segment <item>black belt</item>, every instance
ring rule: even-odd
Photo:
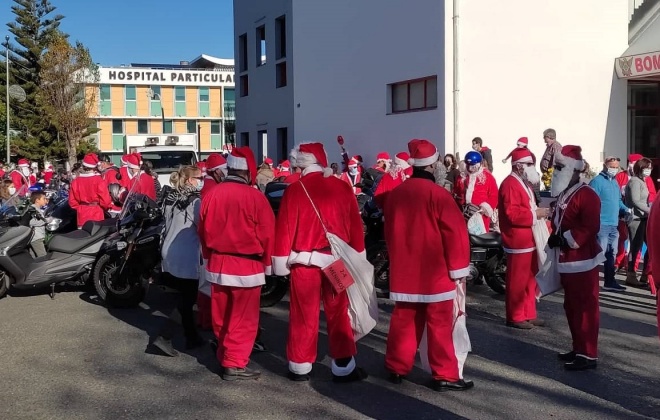
[[[261,262],[263,259],[262,255],[253,254],[249,255],[244,254],[228,253],[217,253],[218,255],[222,255],[235,257],[247,259]]]

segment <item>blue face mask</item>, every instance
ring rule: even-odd
[[[196,184],[196,189],[197,191],[201,191],[203,187],[204,183],[202,182],[204,181],[198,180]]]

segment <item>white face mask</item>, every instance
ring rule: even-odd
[[[354,176],[355,175],[358,173],[358,168],[356,167],[349,167],[349,174]]]
[[[649,177],[651,174],[652,170],[648,168],[642,171],[643,176],[645,177]]]
[[[14,187],[10,187],[9,186],[8,191],[10,195],[14,195],[16,192],[16,188]]]
[[[619,168],[607,168],[607,172],[610,177],[614,177],[618,174],[619,170]]]
[[[529,182],[533,185],[539,184],[540,180],[540,175],[536,170],[534,166],[530,165],[529,166],[525,166],[523,174],[523,177]]]

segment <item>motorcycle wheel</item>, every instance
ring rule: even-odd
[[[1,270],[0,271],[0,299],[7,295],[11,282],[9,275],[5,272]]]
[[[485,278],[488,285],[492,290],[499,294],[505,294],[506,288],[506,257],[504,256],[498,262],[494,272],[486,274]]]
[[[145,297],[146,291],[141,283],[136,284],[132,283],[123,284],[112,282],[117,279],[115,275],[121,264],[121,257],[104,254],[96,263],[93,274],[94,286],[99,298],[105,302],[107,306],[118,308],[125,308],[136,307]]]
[[[288,290],[288,281],[281,277],[275,276],[266,276],[266,283],[261,287],[260,307],[271,307],[278,303],[286,294]]]
[[[387,249],[384,242],[380,242],[367,249],[367,259],[374,267],[374,286],[376,290],[377,297],[382,298],[389,298],[389,261]]]

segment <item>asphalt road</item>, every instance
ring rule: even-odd
[[[264,340],[270,352],[253,355],[252,363],[264,373],[259,381],[223,382],[217,374],[219,369],[209,349],[202,348],[171,359],[154,354],[147,347],[148,335],[156,333],[163,319],[161,314],[170,308],[172,295],[152,288],[142,308],[130,310],[109,310],[95,303],[94,297],[79,291],[60,292],[53,301],[45,294],[9,297],[0,301],[0,419],[286,419],[290,418],[317,419],[613,419],[660,418],[660,347],[654,315],[655,303],[647,291],[631,290],[623,294],[602,293],[601,302],[600,366],[593,372],[564,372],[554,353],[569,349],[569,336],[561,305],[561,295],[546,298],[540,305],[541,316],[548,321],[547,327],[524,332],[504,327],[504,302],[483,286],[472,286],[468,292],[468,327],[474,348],[465,368],[465,377],[476,382],[474,390],[463,393],[435,393],[427,387],[429,378],[418,368],[399,386],[388,383],[383,360],[391,302],[381,301],[381,322],[374,332],[359,342],[358,363],[371,374],[366,382],[342,385],[331,382],[325,327],[322,321],[318,361],[310,383],[292,383],[286,378],[285,343],[288,302],[262,311],[262,323],[266,330]],[[182,349],[182,337],[174,345]]]

